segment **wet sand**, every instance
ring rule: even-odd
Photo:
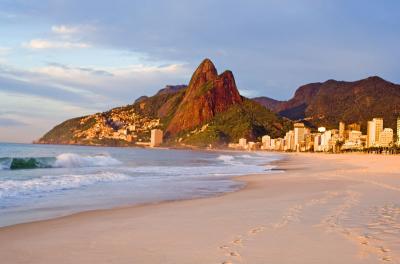
[[[238,180],[247,182],[247,187],[237,192],[210,198],[86,212],[60,218],[0,228],[0,263],[160,263],[166,264],[191,263],[249,263],[254,264],[277,263],[281,264],[308,263],[400,263],[400,156],[304,154],[287,154],[285,159],[276,164],[286,172],[239,177]]]

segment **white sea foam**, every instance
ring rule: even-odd
[[[12,161],[12,159],[10,158],[2,158],[4,159],[0,159],[0,170],[5,170],[10,168]]]
[[[222,161],[226,163],[231,163],[235,158],[234,156],[230,155],[221,155],[217,157],[217,159]]]
[[[51,168],[72,168],[95,167],[104,167],[113,166],[121,164],[119,160],[107,155],[101,155],[85,156],[77,154],[71,153],[64,153],[54,157],[10,157],[0,158],[0,170],[19,169]]]
[[[12,180],[0,181],[0,198],[20,196],[25,196],[34,194],[45,193],[69,189],[74,189],[102,182],[111,182],[128,180],[131,178],[125,174],[106,172],[101,172],[101,173],[81,175],[70,175],[48,176],[44,176],[27,180]]]
[[[77,154],[71,153],[64,153],[57,156],[53,166],[55,167],[64,168],[88,167],[98,167],[113,166],[121,164],[121,162],[109,156],[104,155],[88,156],[82,156]]]

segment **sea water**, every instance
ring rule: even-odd
[[[18,144],[6,144],[0,143],[0,226],[40,220],[62,216],[82,211],[172,200],[197,198],[216,195],[237,190],[243,187],[243,183],[232,180],[232,176],[238,175],[253,174],[269,172],[272,167],[266,165],[280,156],[265,153],[219,152],[155,149],[98,147]]]

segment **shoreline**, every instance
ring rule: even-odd
[[[286,172],[233,177],[237,180],[247,182],[246,186],[238,191],[217,196],[190,200],[183,200],[146,205],[84,212],[60,218],[0,228],[0,255],[6,263],[169,263],[288,263],[378,263],[389,260],[394,263],[400,260],[400,249],[387,231],[396,232],[397,224],[385,221],[385,216],[400,209],[387,210],[388,206],[395,206],[400,196],[400,181],[398,177],[399,161],[398,156],[387,156],[377,155],[375,159],[369,159],[367,155],[289,155],[275,164]],[[376,229],[375,222],[382,226],[382,231]],[[367,231],[374,231],[374,235],[365,236]],[[368,215],[359,214],[367,209]],[[326,261],[335,258],[334,262]]]
[[[29,144],[36,145],[71,146],[95,147],[114,148],[136,148],[145,149],[168,150],[184,150],[199,151],[222,152],[242,152],[246,153],[251,152],[255,153],[259,152],[264,153],[279,154],[283,155],[288,154],[288,155],[295,154],[312,154],[335,155],[370,155],[372,156],[377,155],[381,155],[400,156],[400,153],[379,153],[360,151],[352,151],[330,152],[300,152],[282,151],[260,150],[251,150],[228,148],[229,147],[219,148],[206,148],[184,145],[186,146],[162,146],[154,147],[139,145],[116,146],[102,145],[71,144],[67,144],[43,143],[38,143],[34,142],[30,143],[17,143],[3,142],[9,144]]]
[[[239,192],[247,188],[249,183],[245,178],[250,176],[261,175],[265,175],[262,173],[250,174],[239,175],[227,177],[227,179],[235,182],[239,182],[244,185],[233,190],[220,192],[212,194],[202,197],[190,197],[178,199],[160,200],[160,201],[140,203],[136,204],[130,204],[94,209],[84,210],[70,213],[65,215],[57,216],[46,218],[30,221],[7,225],[0,226],[0,231],[5,228],[23,225],[27,225],[42,222],[50,221],[82,214],[99,212],[116,210],[127,209],[133,209],[139,207],[153,206],[165,204],[178,202],[213,198],[231,194],[232,193]],[[260,165],[264,167],[271,166],[279,166],[279,161],[284,160],[283,155],[280,155],[280,158],[272,161],[268,163]],[[275,168],[270,168],[265,174],[275,173],[273,171],[282,171]],[[229,151],[215,151],[218,152],[225,153],[229,153]]]

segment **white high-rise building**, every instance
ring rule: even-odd
[[[383,130],[383,119],[381,118],[373,118],[373,122],[375,123],[375,142],[379,144],[380,134]]]
[[[399,144],[400,146],[400,117],[398,117],[397,122],[397,142],[396,140],[398,146]]]
[[[275,150],[275,142],[276,140],[275,139],[271,139],[271,149]]]
[[[152,129],[151,132],[151,140],[150,145],[151,147],[155,147],[161,145],[163,142],[163,131],[159,129]]]
[[[373,121],[368,121],[367,128],[367,147],[373,147],[375,144],[376,143],[375,138],[376,137],[375,134],[376,129],[375,122]]]
[[[294,126],[294,146],[296,150],[300,150],[300,146],[303,141],[304,143],[305,135],[305,125],[302,123],[295,123]]]
[[[271,143],[271,137],[268,135],[264,135],[262,138],[262,147],[265,151],[266,150],[270,149]]]
[[[329,151],[330,147],[330,143],[332,136],[332,132],[333,131],[330,130],[326,131],[322,134],[321,139],[321,145],[322,151]]]
[[[317,133],[314,138],[314,152],[322,151],[321,150],[321,134],[319,133]]]
[[[393,130],[390,128],[386,128],[380,133],[379,144],[382,147],[389,147],[393,142]]]
[[[285,136],[285,143],[284,150],[292,150],[296,149],[294,147],[294,132],[295,131],[291,130],[287,132]]]
[[[367,147],[381,146],[380,145],[380,135],[383,130],[383,119],[381,118],[373,118],[373,120],[372,121],[368,121],[367,128]]]

